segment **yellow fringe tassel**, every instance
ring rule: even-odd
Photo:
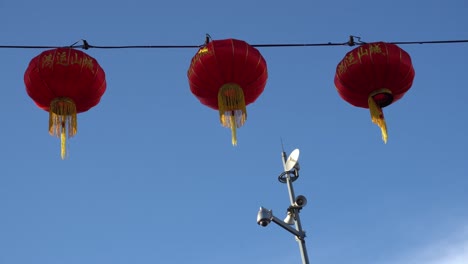
[[[77,130],[77,115],[76,106],[74,102],[69,98],[56,98],[51,102],[49,112],[49,132],[52,136],[56,136],[61,138],[61,158],[64,160],[67,154],[66,149],[66,138],[72,137],[76,134]]]
[[[387,139],[388,139],[386,123],[385,121],[383,112],[380,106],[377,105],[372,96],[369,96],[368,101],[368,103],[371,115],[372,122],[380,127],[382,135],[382,140],[383,138],[384,143],[387,143]]]
[[[238,145],[237,144],[237,133],[236,129],[237,129],[235,125],[231,125],[232,144],[234,146]],[[235,121],[235,116],[232,115],[231,114],[230,119],[231,124],[233,124],[237,121]]]
[[[236,129],[240,127],[245,123],[247,116],[244,94],[242,88],[238,85],[233,83],[229,83],[222,86],[218,93],[218,106],[220,117],[220,121],[223,126],[231,129],[232,137],[232,145],[235,146],[237,145],[237,140]]]
[[[61,135],[61,157],[63,160],[66,156],[66,135],[65,130],[66,129],[62,128]],[[63,126],[65,126],[64,123]]]

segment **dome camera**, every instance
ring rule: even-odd
[[[271,222],[272,214],[271,210],[269,210],[263,207],[260,207],[260,208],[257,215],[257,223],[262,226],[265,227]]]

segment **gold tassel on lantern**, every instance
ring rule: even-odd
[[[61,158],[65,159],[67,153],[66,150],[66,137],[71,138],[76,134],[77,130],[77,113],[76,106],[72,99],[64,97],[60,98],[57,98],[52,101],[50,105],[49,114],[49,131],[50,135],[60,137],[61,139]]]
[[[228,83],[221,87],[218,93],[218,106],[220,117],[220,121],[223,126],[231,129],[232,135],[232,145],[235,146],[237,145],[237,140],[236,129],[242,126],[245,122],[247,117],[246,108],[243,90],[239,85],[232,83]]]
[[[371,115],[372,122],[380,127],[382,135],[382,138],[385,143],[387,143],[387,137],[388,139],[386,123],[385,121],[383,112],[381,108],[375,101],[373,98],[373,94],[368,97],[368,103]]]

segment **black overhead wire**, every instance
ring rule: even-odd
[[[80,40],[69,46],[51,46],[29,45],[0,45],[0,49],[48,49],[69,47],[70,48],[79,48],[87,50],[92,48],[97,49],[177,49],[200,48],[206,45],[212,38],[207,34],[205,43],[201,45],[133,45],[111,46],[109,45],[105,46],[91,45],[85,40]],[[363,45],[367,43],[362,41],[360,37],[350,36],[348,42],[336,43],[331,42],[323,43],[290,43],[268,44],[251,44],[252,47],[267,48],[271,47],[274,48],[280,47],[284,48],[291,47],[303,47],[348,46]],[[403,41],[387,42],[387,43],[400,45],[423,44],[445,44],[468,43],[468,40],[430,40],[428,41]],[[80,41],[84,44],[77,45]]]

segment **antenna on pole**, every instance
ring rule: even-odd
[[[282,150],[283,154],[285,152],[282,138],[281,136],[280,139]]]
[[[283,165],[284,167],[287,159],[286,154],[286,153],[284,149],[284,147],[282,137],[280,137],[281,144],[282,150],[282,155]]]

